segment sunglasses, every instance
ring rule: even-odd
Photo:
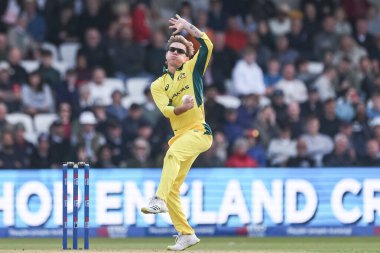
[[[173,47],[169,47],[168,51],[172,52],[173,54],[176,50],[178,54],[183,54],[187,55],[186,51],[180,48]]]

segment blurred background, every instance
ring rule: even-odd
[[[380,235],[380,176],[380,2],[375,0],[196,0],[186,1],[164,0],[139,1],[127,0],[2,0],[0,7],[0,237],[41,237],[61,235],[62,215],[62,163],[68,161],[83,161],[91,164],[91,236],[115,237],[168,235],[175,233],[167,216],[144,216],[138,211],[147,198],[153,196],[160,176],[162,163],[172,132],[169,123],[156,108],[149,89],[151,82],[162,74],[167,40],[171,34],[167,21],[177,13],[208,34],[214,45],[211,61],[204,75],[204,99],[206,118],[213,131],[214,141],[212,147],[198,158],[185,183],[180,191],[186,214],[199,235],[300,236],[333,235],[333,236]],[[71,189],[69,191],[69,213],[72,213]],[[183,34],[198,48],[197,42],[187,34]],[[80,197],[80,218],[83,217],[83,202]]]
[[[172,132],[169,124],[155,107],[149,89],[151,82],[162,74],[167,39],[171,34],[167,20],[177,13],[208,34],[214,44],[212,58],[204,77],[204,87],[206,119],[213,129],[214,145],[196,161],[195,167],[305,167],[380,166],[380,25],[379,2],[374,0],[338,0],[198,1],[183,1],[165,0],[151,1],[63,0],[57,1],[35,0],[2,0],[0,11],[0,168],[58,168],[64,160],[85,161],[98,168],[131,167],[160,167]],[[183,34],[199,48],[197,42],[187,34]]]

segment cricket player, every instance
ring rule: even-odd
[[[209,62],[213,46],[207,35],[178,15],[168,21],[172,24],[168,28],[175,29],[168,42],[166,58],[167,68],[162,76],[153,82],[151,86],[151,93],[158,108],[170,121],[175,136],[169,140],[169,148],[164,159],[163,168],[160,182],[156,194],[141,211],[148,214],[155,214],[168,212],[175,228],[178,232],[175,245],[167,246],[169,250],[179,251],[194,245],[200,241],[195,234],[193,229],[188,223],[180,201],[180,187],[183,183],[193,163],[199,154],[209,149],[212,143],[212,135],[210,127],[205,121],[203,94],[203,84],[202,77]],[[197,39],[201,46],[197,53],[193,56],[194,52],[193,44],[180,35],[175,35],[184,30]]]

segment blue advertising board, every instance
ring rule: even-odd
[[[184,209],[191,225],[195,227],[198,234],[213,235],[279,236],[380,235],[380,170],[364,168],[282,169],[213,169],[192,169],[181,189],[181,196]],[[138,211],[155,192],[161,173],[160,169],[92,169],[90,173],[90,227],[92,236],[155,236],[175,233],[167,214],[153,215],[144,215]],[[62,223],[62,170],[0,170],[0,237],[13,236],[60,236]],[[83,183],[83,170],[80,174],[79,221],[83,225]],[[72,221],[72,172],[69,173],[69,221]]]

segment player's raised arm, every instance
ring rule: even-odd
[[[172,29],[176,29],[173,33],[174,36],[183,30],[187,31],[189,34],[196,38],[198,38],[202,37],[203,32],[202,32],[196,27],[184,19],[182,18],[177,14],[176,17],[178,19],[172,18],[169,21],[172,25],[168,27]]]

